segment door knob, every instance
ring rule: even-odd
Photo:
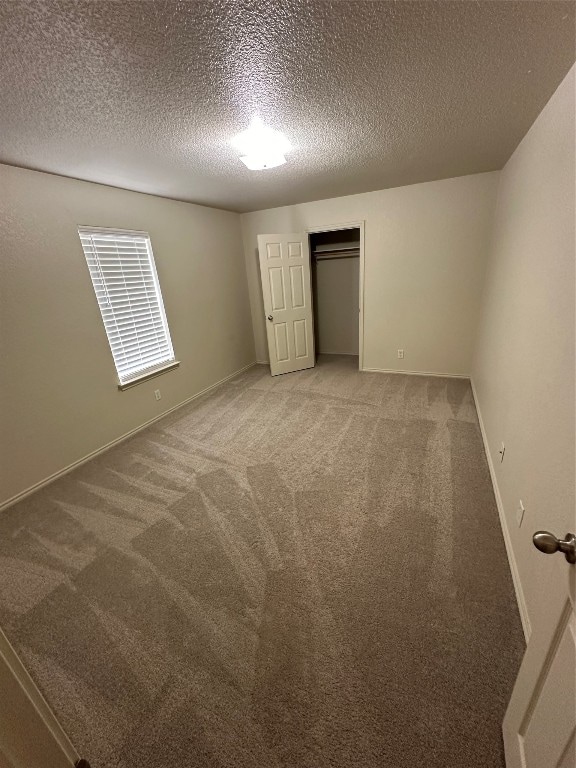
[[[273,317],[272,315],[268,315],[267,318],[269,321],[273,321]]]
[[[552,533],[545,531],[538,531],[533,536],[533,543],[538,550],[546,554],[552,554],[558,552],[563,552],[567,561],[572,564],[576,564],[576,536],[572,533],[567,533],[564,539],[559,539]]]

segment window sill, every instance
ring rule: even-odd
[[[173,362],[147,373],[145,373],[138,377],[130,380],[122,384],[123,383],[118,384],[118,389],[123,391],[169,371],[175,369],[180,366],[180,361],[173,361]]]

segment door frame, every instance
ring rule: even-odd
[[[30,711],[32,719],[24,725],[30,729],[30,735],[43,744],[50,746],[51,759],[58,755],[57,765],[68,765],[72,768],[81,758],[46,700],[37,687],[29,673],[1,628],[0,629],[0,663],[15,680],[23,701],[29,702],[32,709]],[[9,702],[5,702],[5,706],[9,706]]]
[[[364,286],[365,264],[365,220],[359,220],[345,223],[311,227],[305,230],[309,240],[311,235],[316,234],[358,228],[360,232],[359,267],[359,371],[364,370]],[[312,258],[312,253],[310,248],[310,261]],[[312,270],[312,264],[310,266]]]

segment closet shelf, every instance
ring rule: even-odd
[[[346,242],[344,243],[317,244],[313,251],[313,255],[316,260],[342,258],[350,258],[359,257],[359,242]]]
[[[314,248],[314,252],[318,253],[320,252],[354,250],[359,250],[360,245],[359,242],[347,242],[345,243],[331,243],[317,244]]]
[[[359,257],[360,253],[358,248],[354,249],[345,249],[320,251],[316,250],[313,252],[313,256],[316,261],[329,259],[350,258],[355,258]]]

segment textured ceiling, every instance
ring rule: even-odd
[[[501,168],[575,60],[575,3],[541,0],[368,2],[281,0],[82,2],[4,0],[0,5],[0,162],[240,211],[306,201]],[[285,166],[261,172],[248,171],[228,142],[256,113],[274,127],[284,131],[295,147]]]

